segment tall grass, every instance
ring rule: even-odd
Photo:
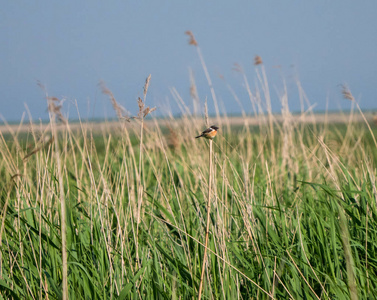
[[[280,95],[283,109],[281,116],[257,109],[266,105],[268,83],[259,64],[255,66],[263,94],[248,87],[251,101],[257,108],[253,119],[246,113],[238,126],[233,119],[222,117],[223,126],[213,145],[213,179],[211,212],[207,206],[208,177],[208,145],[196,141],[194,137],[205,128],[205,123],[185,106],[183,118],[153,119],[134,119],[121,112],[117,124],[55,124],[56,132],[52,131],[56,145],[50,141],[51,128],[31,122],[27,135],[15,130],[8,134],[0,133],[1,260],[0,291],[3,299],[59,299],[63,297],[65,272],[63,253],[67,251],[67,287],[69,299],[157,299],[197,298],[205,250],[206,216],[209,212],[208,263],[202,299],[373,299],[377,293],[377,231],[376,149],[374,139],[376,128],[370,124],[356,122],[358,115],[350,115],[343,124],[321,123],[316,115],[304,110],[298,117],[289,113],[287,92]],[[66,244],[65,248],[62,212],[66,217]],[[108,89],[102,90],[116,102],[115,98]],[[65,214],[62,209],[61,200],[65,200]],[[255,126],[248,125],[255,119]]]

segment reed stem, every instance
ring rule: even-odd
[[[207,215],[207,222],[206,227],[205,244],[204,253],[202,266],[200,283],[198,295],[198,299],[200,300],[201,298],[202,293],[206,262],[207,258],[207,252],[209,236],[210,216],[211,203],[212,183],[213,174],[212,173],[212,155],[213,157],[212,150],[212,140],[209,140],[209,179],[208,184]]]

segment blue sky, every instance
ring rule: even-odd
[[[283,79],[287,84],[290,110],[300,111],[296,82],[298,78],[311,103],[316,105],[316,110],[326,110],[326,101],[330,110],[349,109],[350,103],[341,97],[339,84],[347,83],[363,109],[377,109],[377,1],[371,0],[357,1],[222,1],[68,1],[1,1],[0,25],[0,114],[8,121],[20,120],[27,104],[33,119],[48,119],[43,91],[37,85],[38,80],[46,86],[50,95],[65,98],[64,111],[72,119],[77,119],[76,101],[82,118],[103,117],[111,118],[115,115],[108,100],[101,92],[98,83],[102,79],[113,92],[119,103],[134,113],[137,108],[136,98],[142,95],[142,89],[146,76],[153,74],[146,104],[157,106],[162,115],[169,106],[174,113],[180,112],[169,90],[175,87],[186,103],[191,106],[189,68],[193,69],[201,100],[208,98],[211,112],[214,112],[210,92],[195,48],[188,45],[188,37],[183,33],[189,29],[195,34],[214,84],[215,90],[227,113],[237,113],[241,110],[226,86],[230,85],[237,94],[246,112],[251,113],[251,106],[240,74],[232,70],[235,62],[243,67],[254,91],[256,78],[253,62],[254,55],[260,55],[264,62],[271,90],[273,110],[278,113],[281,109],[278,95],[283,90]]]

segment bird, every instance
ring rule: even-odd
[[[201,133],[201,135],[194,137],[197,138],[203,137],[207,139],[211,139],[212,141],[216,135],[219,128],[218,126],[212,125],[212,126],[208,128]]]

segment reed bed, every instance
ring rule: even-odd
[[[145,103],[150,77],[144,89],[144,99],[139,99],[139,111],[134,118],[117,103],[113,94],[103,84],[102,91],[110,98],[120,120],[114,129],[105,122],[99,125],[100,131],[91,131],[83,124],[73,131],[68,121],[57,126],[54,115],[60,116],[60,107],[56,104],[52,110],[52,125],[46,128],[30,121],[28,133],[21,136],[16,130],[7,135],[0,133],[0,193],[1,201],[0,256],[0,292],[3,299],[62,299],[66,280],[68,299],[197,299],[204,255],[209,177],[208,141],[193,138],[206,127],[204,119],[197,115],[197,98],[194,112],[184,100],[176,99],[182,108],[183,117],[170,117],[163,122],[153,117]],[[259,57],[256,61],[257,86],[254,91],[246,85],[258,124],[252,127],[248,123],[248,113],[244,111],[244,125],[236,126],[223,114],[218,113],[208,121],[215,124],[221,119],[221,129],[213,144],[213,181],[209,228],[208,255],[202,295],[202,299],[373,299],[377,293],[377,210],[375,125],[355,122],[354,114],[345,115],[346,123],[317,122],[310,108],[302,111],[298,119],[289,111],[287,92],[281,94],[282,113],[279,119],[271,112],[269,87],[262,61]]]

